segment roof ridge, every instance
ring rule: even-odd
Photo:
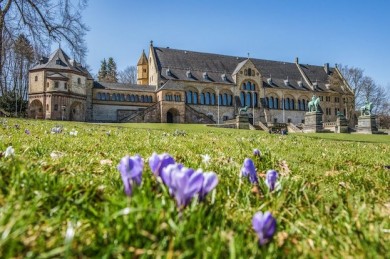
[[[239,62],[241,62],[245,59],[246,60],[249,58],[247,57],[237,56],[221,54],[205,52],[195,51],[192,50],[176,49],[168,47],[163,47],[153,46],[154,49],[162,49],[170,51],[170,50],[177,51],[193,53],[197,54],[201,54],[217,56],[229,58],[244,59]],[[294,62],[284,61],[272,60],[268,59],[254,58],[250,57],[249,59],[251,60],[255,60],[272,62],[276,62],[281,63],[290,64],[294,65],[295,63]]]

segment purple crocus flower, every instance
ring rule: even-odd
[[[27,129],[25,129],[25,134],[30,135],[30,131]]]
[[[199,193],[199,200],[202,201],[204,200],[206,195],[214,189],[218,183],[218,179],[216,174],[213,172],[207,172],[203,174],[203,182],[202,187]],[[200,171],[199,169],[198,171]]]
[[[190,202],[195,195],[198,195],[200,201],[204,200],[205,196],[217,186],[218,180],[216,174],[212,172],[204,173],[200,169],[196,171],[193,169],[184,167],[180,164],[170,164],[161,171],[161,178],[164,184],[169,188],[169,192],[175,199],[178,207],[181,209],[185,208]]]
[[[273,170],[268,170],[266,174],[266,178],[265,182],[269,189],[271,191],[275,190],[275,187],[277,184],[278,175],[277,171]]]
[[[275,219],[270,212],[269,213],[268,211],[263,214],[262,212],[257,212],[254,216],[252,220],[253,229],[255,230],[259,239],[260,246],[265,244],[268,243],[273,236],[276,230],[276,221]]]
[[[160,176],[163,169],[164,168],[171,164],[175,164],[175,160],[169,154],[165,153],[158,155],[155,151],[149,159],[149,164],[152,171],[155,175],[156,176]]]
[[[144,164],[142,159],[140,155],[136,155],[131,157],[127,156],[123,157],[120,162],[120,163],[117,167],[121,175],[124,186],[124,190],[126,194],[126,195],[131,196],[132,192],[132,188],[133,182],[140,186],[142,179],[142,173]]]
[[[241,169],[241,173],[242,177],[247,177],[252,184],[256,184],[258,183],[258,179],[256,171],[254,164],[252,160],[248,158],[247,157],[244,161],[243,167]]]
[[[261,154],[260,150],[256,148],[256,149],[253,150],[253,155],[255,156],[259,156],[260,158]]]

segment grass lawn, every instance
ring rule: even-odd
[[[102,257],[181,258],[250,258],[311,257],[338,258],[342,257],[383,258],[390,256],[390,170],[385,167],[390,165],[390,135],[330,134],[291,134],[284,136],[255,131],[213,128],[202,125],[156,124],[93,124],[34,120],[0,119],[0,149],[3,153],[0,159],[0,258]],[[148,157],[154,152],[167,152],[187,167],[216,172],[219,182],[214,192],[208,195],[203,203],[194,202],[179,214],[174,200],[152,173],[148,164]],[[140,154],[145,160],[142,185],[134,188],[132,198],[124,195],[122,179],[116,168],[122,156]],[[271,242],[260,247],[256,234],[252,227],[252,217],[258,211],[270,211],[277,221],[277,230]],[[260,178],[260,193],[253,192],[253,186],[245,179],[240,179],[240,170],[246,157],[253,158]],[[263,179],[267,169],[279,170],[281,191],[269,192]],[[59,124],[64,128],[61,134],[50,134],[51,128]],[[8,146],[13,146],[16,154],[5,158],[4,152]],[[254,157],[252,152],[255,147],[262,151],[261,159]],[[203,163],[201,154],[211,156],[209,163]],[[78,131],[77,137],[69,134],[72,129]],[[25,128],[32,132],[26,135]]]

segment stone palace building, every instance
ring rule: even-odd
[[[282,122],[300,124],[304,122],[304,115],[308,108],[308,103],[313,95],[319,96],[321,101],[320,105],[323,112],[323,122],[331,122],[336,120],[337,112],[342,112],[348,120],[354,113],[354,94],[338,69],[327,64],[321,66],[302,64],[296,57],[295,62],[284,62],[197,52],[167,48],[155,47],[151,41],[148,56],[143,51],[137,65],[137,84],[107,83],[95,81],[84,67],[67,56],[60,47],[49,57],[40,59],[38,64],[31,69],[29,75],[30,84],[29,91],[29,118],[104,122],[218,123],[223,123],[236,117],[239,108],[247,106],[250,121],[256,124],[260,121],[265,124]],[[333,77],[339,80],[329,80]]]

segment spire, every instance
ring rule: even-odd
[[[140,65],[147,65],[148,63],[148,62],[144,49],[141,55],[137,64],[137,66]]]

